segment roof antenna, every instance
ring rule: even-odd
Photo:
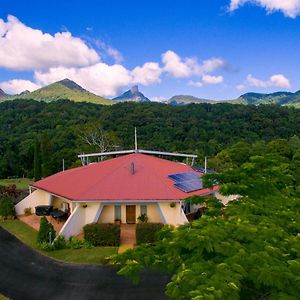
[[[138,151],[138,147],[137,136],[137,131],[135,126],[135,150],[136,154]]]

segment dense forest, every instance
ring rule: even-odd
[[[134,126],[138,129],[139,148],[144,149],[173,151],[194,153],[199,155],[198,165],[203,161],[203,156],[213,157],[227,147],[240,142],[244,142],[244,148],[247,148],[247,143],[251,143],[289,137],[300,134],[300,110],[272,105],[251,106],[224,104],[192,104],[180,107],[174,107],[157,103],[122,103],[111,106],[104,106],[86,103],[76,103],[65,100],[49,103],[26,100],[17,100],[0,103],[0,178],[14,177],[33,177],[35,151],[39,150],[42,167],[41,174],[45,176],[61,170],[63,158],[67,169],[80,164],[77,154],[98,151],[97,147],[87,143],[85,137],[95,130],[101,129],[110,143],[106,150],[121,149],[132,149],[134,144]],[[212,166],[218,169],[218,163],[212,160]]]

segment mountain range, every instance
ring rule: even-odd
[[[32,92],[25,91],[17,95],[9,95],[0,89],[0,102],[17,99],[31,99],[39,101],[51,102],[62,99],[68,99],[75,102],[89,102],[98,104],[109,105],[120,102],[130,101],[133,102],[150,102],[152,101],[139,91],[138,86],[134,86],[123,94],[113,99],[107,99],[90,92],[71,80],[67,79],[63,79],[63,80],[53,83]],[[193,103],[197,104],[200,103],[210,103],[214,104],[219,103],[242,104],[248,105],[249,104],[255,105],[264,104],[276,104],[286,106],[292,106],[300,108],[300,90],[294,93],[290,92],[281,92],[283,91],[268,94],[256,93],[247,93],[240,96],[236,99],[219,101],[203,98],[199,98],[189,95],[175,95],[165,102],[170,105],[177,106]]]

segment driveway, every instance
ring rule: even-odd
[[[66,264],[55,261],[38,253],[25,245],[12,235],[6,231],[0,225],[0,293],[14,300],[23,299],[75,299],[129,299],[165,299],[164,292],[164,288],[170,277],[162,274],[147,272],[142,272],[141,281],[139,285],[133,285],[130,280],[121,276],[117,275],[115,269],[109,266],[82,265]]]

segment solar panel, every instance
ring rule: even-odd
[[[203,186],[202,181],[198,180],[194,180],[190,181],[187,181],[176,183],[173,185],[177,188],[185,192],[190,192],[198,190],[203,188]]]
[[[175,187],[185,192],[190,192],[198,190],[203,188],[203,184],[201,179],[199,175],[194,172],[189,171],[189,172],[180,173],[168,175],[169,178],[175,181],[174,187]]]
[[[179,182],[189,180],[198,179],[199,177],[199,175],[194,173],[195,172],[186,172],[182,173],[174,174],[168,176],[168,177],[177,182]]]
[[[205,173],[205,168],[200,167],[196,166],[192,166],[193,169],[198,172]],[[206,174],[212,174],[216,173],[214,170],[208,169],[206,170]]]

